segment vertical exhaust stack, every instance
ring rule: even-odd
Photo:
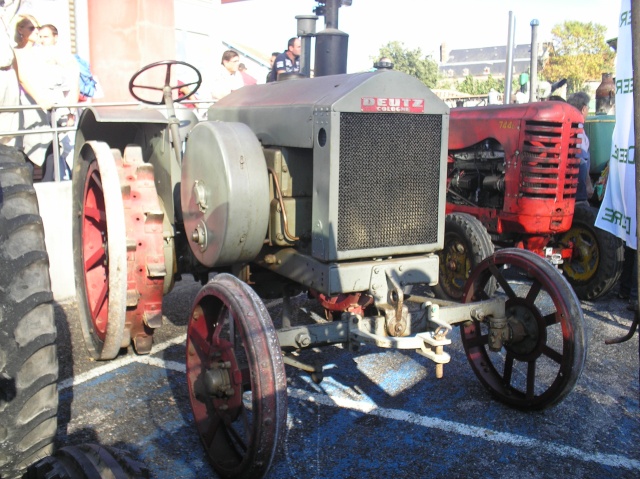
[[[297,21],[297,34],[301,39],[300,73],[306,77],[310,77],[311,65],[311,40],[316,32],[316,22],[318,18],[316,15],[299,15],[295,17]]]
[[[325,17],[325,29],[316,34],[314,77],[346,73],[347,69],[348,38],[348,34],[338,30],[338,24],[339,8],[343,5],[347,6],[351,4],[351,0],[318,0],[318,6],[314,9],[317,15]]]
[[[505,73],[505,77],[504,104],[510,104],[511,102],[513,67],[513,55],[515,31],[515,16],[511,10],[509,13],[509,25],[508,34],[507,51]]]
[[[539,23],[538,19],[533,19],[530,23],[532,35],[531,38],[531,49],[530,72],[530,102],[537,102],[537,93],[538,67],[538,53],[537,30]]]

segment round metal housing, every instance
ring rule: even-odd
[[[207,267],[223,266],[254,260],[264,243],[269,219],[269,196],[268,173],[261,145],[249,127],[241,123],[208,121],[196,125],[190,133],[183,161],[181,179],[181,203],[185,230],[191,249],[198,260]]]

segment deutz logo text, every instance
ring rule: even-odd
[[[367,97],[361,97],[361,111],[366,112],[386,112],[415,113],[424,113],[424,99],[408,98],[389,98]]]

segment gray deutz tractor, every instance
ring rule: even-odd
[[[98,359],[109,360],[132,343],[138,354],[150,353],[154,330],[162,325],[162,297],[184,273],[204,282],[195,300],[188,325],[186,351],[187,382],[197,429],[212,464],[221,477],[263,477],[284,434],[287,407],[285,364],[307,370],[317,382],[322,379],[322,367],[304,364],[290,354],[297,350],[340,343],[356,348],[362,343],[414,351],[435,362],[437,378],[450,357],[445,351],[453,325],[459,326],[465,352],[479,381],[500,400],[519,409],[543,409],[559,402],[572,390],[583,368],[586,350],[581,307],[571,287],[555,268],[533,253],[512,248],[493,252],[485,229],[475,224],[474,250],[481,248],[486,259],[465,272],[468,278],[461,303],[438,301],[428,291],[438,280],[438,252],[443,246],[449,108],[417,79],[396,71],[380,71],[284,81],[245,87],[228,95],[209,109],[207,121],[198,121],[192,111],[177,104],[200,87],[200,74],[195,70],[193,81],[175,82],[174,69],[190,67],[182,62],[166,61],[147,66],[133,76],[129,86],[134,97],[161,107],[135,111],[88,108],[80,118],[73,175],[75,268],[83,330],[89,354]],[[289,307],[273,322],[261,298],[283,295],[285,301],[304,290],[326,313],[327,321],[291,319]],[[159,69],[163,80],[156,86],[141,79]],[[190,90],[184,98],[176,98],[184,82]]]

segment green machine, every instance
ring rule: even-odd
[[[584,126],[585,132],[590,141],[590,149],[591,157],[589,173],[594,187],[594,194],[590,201],[591,205],[598,206],[604,197],[606,182],[608,175],[608,170],[604,171],[608,165],[610,157],[613,131],[615,126],[615,115],[596,115],[587,117]]]
[[[595,115],[586,118],[584,129],[586,134],[590,141],[591,162],[590,169],[590,173],[593,177],[594,175],[599,176],[607,165],[610,157],[612,137],[615,124],[615,115]]]

